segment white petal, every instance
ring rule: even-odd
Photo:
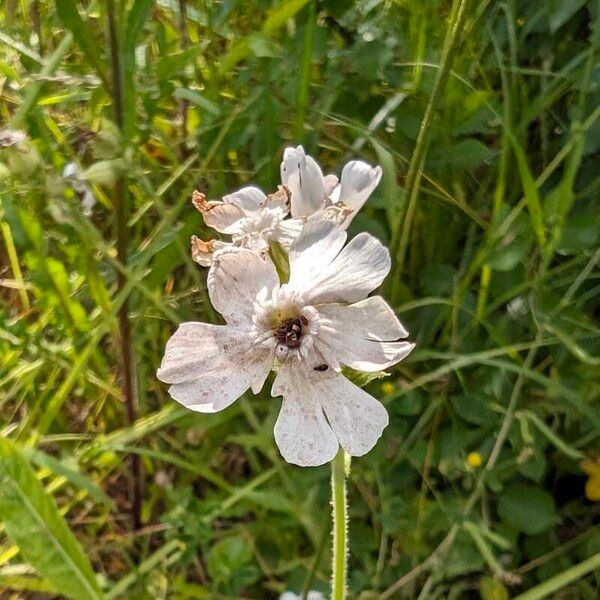
[[[259,291],[266,289],[269,293],[278,285],[279,281],[276,270],[270,259],[259,255],[247,249],[231,247],[221,250],[214,256],[207,280],[209,296],[214,307],[225,319],[229,325],[251,325],[254,312],[253,304]]]
[[[229,246],[229,244],[218,240],[213,239],[206,242],[194,235],[191,239],[191,254],[193,260],[202,266],[207,267],[211,265],[214,254],[220,250]]]
[[[284,459],[288,462],[302,466],[319,466],[332,460],[338,451],[338,441],[326,420],[320,403],[321,399],[318,387],[304,377],[298,361],[290,360],[283,364],[274,382],[272,392],[273,396],[283,395],[282,406],[274,430],[275,440]]]
[[[405,358],[414,349],[414,344],[395,341],[408,336],[407,332],[383,298],[376,296],[351,305],[333,304],[318,306],[319,318],[319,329],[315,344],[316,348],[325,356],[335,356],[340,363],[355,369],[371,372],[387,368]]]
[[[201,212],[206,225],[222,233],[236,233],[241,230],[241,221],[245,216],[244,212],[239,208],[233,204],[229,204],[219,201],[207,201],[205,195],[195,190],[192,199],[194,206]]]
[[[308,284],[314,277],[327,268],[338,255],[346,240],[347,234],[330,221],[326,220],[312,220],[307,222],[300,235],[291,246],[289,251],[290,271],[290,286],[300,288]]]
[[[341,187],[338,183],[331,191],[328,195],[328,197],[332,204],[339,202]]]
[[[341,375],[330,369],[324,373],[329,374],[323,383],[320,389],[324,409],[328,420],[342,447],[352,456],[362,456],[371,450],[381,436],[383,431],[390,421],[386,410],[382,404],[366,392]]]
[[[280,243],[285,248],[289,248],[293,242],[300,234],[305,224],[304,220],[291,218],[290,219],[286,219],[280,222],[275,229],[273,235],[273,239]]]
[[[362,207],[368,198],[379,183],[382,175],[382,169],[378,166],[373,168],[368,164],[362,161],[351,161],[345,165],[341,175],[339,200],[356,212]]]
[[[277,191],[268,195],[265,202],[264,206],[271,210],[277,209],[284,217],[288,215],[290,211],[291,199],[291,192],[284,185],[279,185]]]
[[[363,299],[383,282],[391,267],[391,262],[389,251],[375,238],[371,235],[366,233],[360,233],[330,262],[325,262],[324,268],[318,263],[318,267],[313,267],[310,280],[298,280],[298,290],[304,292],[306,301],[314,304],[336,302],[356,302]],[[294,274],[291,270],[290,283]]]
[[[267,347],[254,345],[249,333],[232,327],[190,322],[182,324],[168,342],[161,366],[157,372],[157,376],[162,382],[174,384],[169,388],[170,395],[177,401],[191,409],[201,412],[214,412],[225,409],[251,386],[255,394],[260,391],[271,369],[273,361],[273,350]]]
[[[245,213],[251,215],[258,212],[268,197],[257,187],[249,186],[241,189],[233,193],[223,197],[223,202],[234,205],[241,209]]]
[[[389,342],[374,341],[357,337],[339,330],[325,331],[323,327],[319,333],[319,344],[326,344],[340,363],[357,370],[369,372],[373,372],[388,368],[404,359],[414,348],[415,344],[403,341]]]
[[[373,448],[389,421],[387,411],[379,402],[331,368],[317,371],[309,361],[290,360],[283,365],[273,385],[272,395],[284,395],[282,409],[275,428],[276,441],[285,460],[303,466],[315,466],[332,460],[337,450],[336,438],[345,450],[352,455],[361,456]],[[322,418],[323,409],[327,419]],[[331,437],[331,429],[335,435]]]
[[[251,340],[247,331],[243,331],[233,327],[209,324],[198,322],[186,322],[181,324],[167,343],[164,356],[160,367],[157,372],[157,378],[165,383],[179,383],[196,379],[204,373],[222,368],[233,361],[234,357],[247,351],[251,346]]]
[[[211,413],[223,410],[229,406],[245,392],[249,386],[246,380],[240,375],[233,372],[223,371],[225,372],[207,374],[198,379],[182,383],[171,385],[169,389],[169,393],[173,399],[190,409],[198,412]]]
[[[324,185],[325,197],[330,199],[334,191],[339,185],[339,180],[337,176],[333,174],[328,174],[323,178]]]
[[[280,169],[282,183],[291,191],[291,208],[292,216],[297,217],[308,216],[320,208],[326,196],[323,174],[319,166],[313,158],[305,154],[303,147],[299,146],[295,148],[286,148],[284,154]]]
[[[350,333],[354,336],[366,339],[382,341],[393,341],[408,337],[408,333],[385,300],[380,296],[374,296],[350,305],[332,304],[319,306],[318,311],[321,316],[329,320],[335,328]]]

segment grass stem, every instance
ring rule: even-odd
[[[392,255],[396,257],[398,274],[402,273],[413,219],[420,186],[420,182],[429,142],[431,126],[435,112],[444,92],[445,86],[452,67],[454,56],[459,44],[466,19],[468,0],[457,0],[453,8],[442,55],[440,70],[438,70],[434,86],[419,131],[414,151],[409,166],[405,187],[407,203],[403,221],[400,225],[401,231],[398,237],[397,230],[393,232],[390,251]],[[392,280],[398,280],[395,276]]]
[[[135,382],[135,369],[132,356],[132,340],[129,316],[129,301],[126,297],[118,313],[122,377],[122,393],[125,404],[128,424],[132,425],[137,420],[137,398]],[[124,128],[123,78],[121,64],[120,48],[114,0],[107,0],[107,19],[112,75],[112,90],[115,121],[122,133]],[[116,210],[116,230],[117,256],[120,263],[126,266],[128,255],[128,189],[124,177],[120,176],[115,186],[114,195],[114,203]],[[143,488],[143,478],[141,461],[139,455],[133,453],[130,457],[131,465],[131,515],[133,527],[137,530],[141,525],[141,508]],[[128,282],[124,272],[117,271],[118,290],[122,290]]]

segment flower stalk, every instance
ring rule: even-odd
[[[331,463],[332,469],[331,483],[332,487],[333,544],[332,571],[332,600],[346,600],[346,581],[348,545],[347,528],[348,520],[347,505],[346,479],[350,464],[350,457],[341,447],[336,456]]]

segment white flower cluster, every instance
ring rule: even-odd
[[[260,253],[268,252],[270,242],[277,242],[287,249],[298,236],[307,222],[322,219],[330,220],[345,229],[379,183],[382,173],[380,166],[373,168],[363,161],[351,161],[344,166],[340,181],[333,173],[325,176],[316,161],[310,156],[306,155],[302,147],[286,148],[280,168],[282,184],[276,193],[266,195],[257,187],[246,187],[226,196],[220,201],[207,201],[203,194],[195,192],[192,202],[202,214],[206,224],[220,233],[231,235],[231,242],[227,243],[214,239],[207,242],[193,236],[192,241],[192,257],[201,265],[210,267],[213,253],[229,245],[244,247]]]
[[[414,344],[402,340],[409,335],[382,297],[368,295],[381,284],[391,268],[390,253],[376,238],[363,232],[347,243],[346,227],[381,179],[381,169],[356,160],[345,165],[339,183],[335,176],[323,176],[319,165],[299,147],[286,149],[281,167],[282,185],[277,193],[267,196],[257,188],[247,187],[218,201],[209,202],[198,192],[193,201],[204,216],[206,224],[231,237],[231,242],[192,240],[195,260],[210,267],[207,282],[211,303],[224,318],[226,326],[194,322],[182,323],[168,343],[157,377],[170,386],[169,393],[176,400],[194,411],[210,413],[225,409],[249,389],[258,395],[272,369],[278,371],[270,394],[284,397],[275,428],[275,439],[284,459],[300,466],[317,466],[333,460],[340,446],[351,455],[360,456],[372,449],[388,423],[388,415],[382,404],[342,375],[342,365],[361,371],[374,372],[395,365],[412,351]],[[288,252],[289,280],[282,283],[267,250],[271,241],[278,241]]]

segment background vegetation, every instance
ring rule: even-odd
[[[600,585],[600,368],[600,210],[598,0],[405,0],[93,1],[5,0],[0,9],[0,124],[27,133],[28,139],[0,149],[0,598],[276,598],[281,592],[329,589],[329,468],[302,469],[282,463],[271,434],[280,400],[249,396],[218,415],[187,413],[172,401],[154,375],[168,337],[181,320],[217,320],[206,299],[205,272],[189,259],[190,234],[208,235],[189,200],[195,187],[215,198],[251,181],[274,190],[283,147],[300,142],[330,171],[359,156],[384,167],[383,183],[353,223],[352,231],[369,230],[392,248],[395,261],[386,292],[419,348],[385,380],[368,384],[390,411],[391,423],[374,452],[354,462],[350,482],[350,588],[352,598],[552,598],[595,599]]]

